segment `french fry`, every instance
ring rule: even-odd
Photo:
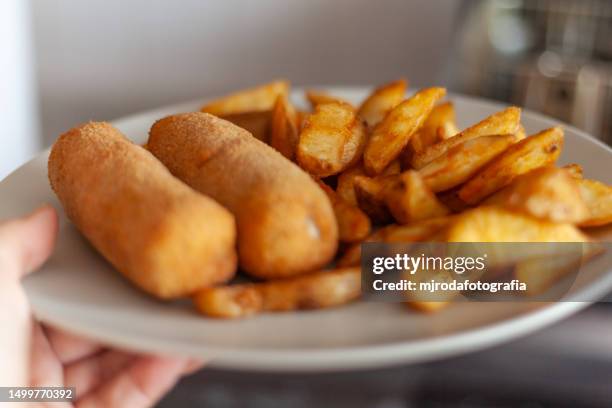
[[[425,219],[443,216],[448,214],[449,210],[440,203],[433,192],[429,189],[420,175],[414,171],[408,170],[389,183],[385,190],[385,202],[392,215],[398,223],[404,224]]]
[[[452,102],[445,102],[435,106],[421,127],[410,140],[406,148],[414,155],[423,151],[428,147],[442,140],[448,139],[457,134],[458,132],[456,121],[454,106]]]
[[[374,232],[362,242],[403,242],[408,243],[428,240],[451,223],[452,217],[439,217],[415,222],[407,225],[397,225],[393,224],[380,229]],[[361,243],[354,243],[348,247],[338,261],[338,266],[342,267],[359,265],[361,257]]]
[[[418,171],[427,186],[434,192],[438,192],[448,190],[463,183],[471,178],[480,169],[505,150],[514,142],[514,135],[493,135],[491,136],[483,136],[476,138],[467,140],[460,144],[456,145]]]
[[[449,138],[428,147],[421,152],[415,153],[412,157],[412,166],[416,169],[420,169],[453,147],[470,139],[482,136],[493,135],[500,135],[520,133],[521,126],[520,121],[520,116],[521,110],[516,107],[509,107],[486,118],[482,121],[464,130],[455,136]]]
[[[238,113],[220,116],[223,119],[227,120],[251,133],[254,137],[268,144],[270,140],[270,132],[272,113],[273,112],[264,110],[265,111],[255,111]]]
[[[337,194],[347,202],[357,206],[357,201],[355,193],[354,182],[355,177],[360,176],[364,176],[365,172],[362,165],[357,165],[347,169],[340,173],[337,179],[337,183],[336,190]]]
[[[360,241],[366,238],[370,234],[371,224],[369,219],[365,213],[356,206],[349,203],[343,199],[330,187],[321,181],[318,181],[319,186],[324,190],[331,202],[336,218],[338,225],[340,241],[347,242],[351,242]]]
[[[535,217],[555,222],[577,223],[587,218],[589,213],[587,206],[581,197],[578,182],[565,170],[549,166],[537,169],[518,177],[508,186],[497,192],[485,201],[485,205],[496,205],[512,211],[516,211],[531,215]]]
[[[460,186],[458,187],[445,191],[438,193],[437,196],[440,202],[453,213],[458,213],[464,211],[470,206],[458,197]]]
[[[553,164],[559,156],[563,145],[563,130],[558,127],[553,127],[526,138],[508,148],[493,161],[481,170],[459,190],[459,197],[468,204],[474,204],[509,184],[518,176],[529,172],[537,168]]]
[[[574,179],[583,179],[583,167],[578,164],[574,163],[563,166],[562,169],[563,169],[569,173]]]
[[[385,200],[385,193],[386,183],[382,180],[378,178],[372,178],[364,176],[356,176],[353,181],[354,185],[356,199],[359,207],[368,215],[373,223],[378,224],[384,224],[390,222],[392,218],[386,205]]]
[[[444,234],[444,238],[449,242],[589,242],[588,238],[576,227],[568,223],[558,223],[537,219],[531,216],[513,212],[497,207],[481,206],[456,216]]]
[[[375,89],[361,105],[359,108],[358,113],[366,122],[369,128],[373,128],[394,108],[403,101],[406,90],[407,82],[403,78],[383,85]]]
[[[306,98],[309,102],[313,110],[315,110],[317,105],[321,104],[330,103],[340,103],[349,105],[353,106],[349,102],[341,98],[330,95],[326,93],[312,90],[307,90],[305,94]]]
[[[270,136],[270,145],[290,160],[294,160],[297,147],[299,140],[299,136],[297,126],[297,119],[296,112],[285,96],[280,95],[277,99],[272,112],[272,116]]]
[[[198,292],[193,299],[194,304],[199,312],[210,317],[223,318],[236,318],[252,316],[262,312],[279,312],[306,309],[318,309],[334,307],[348,303],[355,300],[361,296],[361,279],[360,268],[355,267],[315,272],[300,276],[259,283],[240,284],[207,288]]]
[[[210,102],[201,107],[201,111],[221,117],[234,114],[240,113],[260,111],[271,111],[279,95],[288,97],[290,83],[285,80],[276,80],[276,81],[255,87],[242,90]]]
[[[317,104],[315,112],[308,117],[301,133],[297,151],[297,160],[301,167],[315,176],[324,177],[338,173],[358,160],[365,144],[365,130],[362,123],[351,106],[339,103]]]
[[[595,180],[585,179],[577,180],[581,196],[588,208],[589,216],[578,224],[583,227],[590,227],[601,226],[612,223],[612,186],[610,186]]]
[[[392,161],[397,158],[415,132],[419,129],[432,110],[436,102],[446,94],[445,88],[428,88],[420,91],[407,100],[394,107],[374,129],[364,151],[364,166],[367,173],[371,175],[380,174],[388,165]]]

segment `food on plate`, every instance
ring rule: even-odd
[[[456,117],[453,103],[448,101],[439,104],[434,107],[420,129],[414,135],[410,140],[406,148],[411,155],[421,153],[428,147],[438,142],[455,136],[459,131],[456,124]]]
[[[321,267],[331,260],[337,248],[338,232],[333,210],[326,195],[308,175],[276,151],[253,137],[246,131],[228,122],[205,113],[197,112],[169,116],[156,122],[151,128],[148,144],[150,150],[177,177],[198,191],[208,195],[230,210],[236,217],[238,233],[238,252],[240,266],[251,275],[266,279],[290,276],[311,271]]]
[[[265,143],[269,143],[271,135],[271,130],[273,115],[273,111],[255,111],[251,112],[247,112],[235,113],[227,115],[218,116],[250,132],[255,137]]]
[[[392,217],[386,205],[385,200],[386,181],[390,181],[389,179],[385,180],[373,178],[365,176],[356,176],[353,181],[354,185],[356,199],[359,207],[369,216],[373,223],[378,224],[384,224],[391,221]]]
[[[339,234],[339,240],[345,242],[361,241],[369,235],[371,227],[371,222],[367,215],[355,205],[347,202],[341,197],[330,187],[321,181],[318,181],[319,185],[327,195],[333,207],[338,226]]]
[[[529,172],[537,168],[553,164],[559,156],[563,145],[563,130],[559,127],[553,127],[526,138],[509,147],[493,161],[481,170],[459,190],[459,197],[468,204],[475,204],[491,194],[511,183],[516,177]]]
[[[360,106],[358,112],[359,116],[365,120],[369,128],[373,128],[395,107],[404,100],[407,84],[407,80],[400,79],[395,81],[385,84],[375,89],[363,102]]]
[[[385,188],[384,196],[385,202],[394,219],[401,224],[406,224],[424,219],[443,216],[448,214],[449,210],[439,201],[418,172],[412,170],[408,170],[390,181]]]
[[[204,289],[194,296],[194,303],[198,311],[207,316],[223,318],[234,318],[250,316],[265,311],[289,311],[303,309],[311,309],[328,308],[348,303],[357,299],[361,296],[361,275],[359,267],[349,267],[315,272],[304,275],[266,282],[228,285]]]
[[[593,238],[597,231],[588,228],[612,223],[612,186],[585,178],[580,164],[554,166],[563,147],[563,131],[557,126],[526,137],[519,107],[508,107],[459,132],[453,101],[443,101],[445,88],[424,88],[406,99],[406,81],[402,79],[377,87],[360,105],[318,90],[305,92],[312,109],[302,109],[290,99],[288,82],[282,80],[237,92],[206,104],[201,112],[173,115],[156,121],[144,149],[131,143],[108,124],[94,123],[76,128],[61,137],[52,150],[48,168],[51,183],[70,218],[99,251],[137,286],[159,298],[192,297],[195,307],[207,317],[236,318],[267,312],[333,307],[355,301],[361,296],[361,250],[364,243],[468,242],[547,243],[509,251],[487,247],[487,267],[529,284],[528,295],[543,293],[602,249]],[[460,293],[450,290],[448,296],[420,297],[405,291],[403,301],[416,311],[435,312],[451,304]],[[250,283],[229,283],[238,263],[242,271],[258,279]],[[450,271],[435,270],[418,277],[443,282],[452,277]],[[476,248],[471,245],[449,247],[452,251]]]
[[[588,242],[589,238],[571,223],[556,223],[492,206],[481,206],[474,209],[468,210],[456,216],[444,233],[444,239],[450,242]]]
[[[418,171],[427,186],[434,192],[438,192],[448,190],[463,183],[472,177],[485,165],[493,160],[510,146],[514,141],[514,135],[494,135],[490,136],[482,136],[467,140],[460,144],[454,146],[422,168]]]
[[[307,117],[299,137],[297,152],[297,161],[301,167],[315,176],[322,177],[333,175],[354,164],[358,161],[365,146],[366,138],[365,127],[352,106],[343,103],[333,102],[317,105],[314,113]]]
[[[309,102],[313,110],[317,108],[315,107],[320,104],[333,103],[348,104],[346,105],[353,106],[349,102],[341,98],[336,97],[323,92],[320,92],[312,90],[307,90],[305,93],[306,98]]]
[[[580,194],[579,181],[575,180],[566,170],[549,166],[537,169],[518,177],[508,186],[497,192],[484,202],[488,205],[496,205],[510,210],[532,215],[537,218],[545,219],[555,222],[579,223],[588,218],[590,212]]]
[[[495,135],[517,134],[517,140],[521,138],[521,131],[524,132],[520,123],[520,118],[521,110],[516,107],[509,107],[486,118],[482,121],[464,130],[458,134],[428,147],[422,151],[414,154],[411,163],[414,168],[419,169],[423,167],[453,147],[470,139],[482,136]]]
[[[370,136],[363,155],[363,159],[366,172],[370,175],[380,174],[390,163],[398,157],[416,131],[420,128],[431,112],[434,106],[447,92],[444,88],[435,87],[424,89],[418,92],[392,109],[375,127]]]
[[[612,186],[603,183],[595,180],[587,179],[580,179],[578,183],[580,195],[586,204],[588,209],[588,216],[578,224],[582,227],[591,227],[600,226],[612,223]]]
[[[202,288],[227,281],[234,275],[236,267],[235,241],[236,237],[234,217],[212,199],[197,193],[177,179],[148,151],[129,141],[116,129],[104,122],[92,122],[74,128],[60,136],[53,146],[48,163],[49,181],[69,218],[96,249],[127,278],[142,290],[160,299],[169,299],[187,296]]]
[[[277,99],[272,112],[270,139],[270,145],[281,153],[285,157],[290,160],[294,159],[299,139],[298,121],[297,114],[294,108],[284,95],[280,95]]]
[[[223,116],[247,112],[266,111],[271,111],[273,108],[278,96],[283,96],[288,97],[290,83],[285,80],[277,80],[270,83],[247,89],[236,92],[210,102],[201,107],[201,111],[212,114],[216,116]]]

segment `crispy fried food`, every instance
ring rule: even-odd
[[[355,194],[358,205],[370,218],[373,223],[378,224],[384,224],[390,222],[392,218],[385,202],[385,191],[386,185],[385,181],[379,178],[372,178],[365,176],[356,176],[353,180]]]
[[[296,277],[287,278],[268,282],[223,286],[205,289],[197,293],[194,297],[194,304],[199,312],[208,316],[220,318],[235,318],[251,316],[263,312],[279,312],[303,309],[317,309],[334,307],[354,301],[361,296],[361,280],[360,267],[350,267],[316,272]]]
[[[465,210],[469,207],[468,204],[463,201],[458,197],[458,193],[461,186],[445,191],[438,193],[437,197],[440,202],[453,213],[457,213],[461,212]]]
[[[451,223],[452,217],[439,217],[415,222],[407,225],[397,225],[393,224],[377,230],[368,236],[363,242],[415,242],[428,240]],[[347,248],[337,262],[338,266],[342,267],[359,265],[361,257],[361,243],[354,243]]]
[[[561,167],[566,171],[567,171],[569,175],[575,179],[583,179],[583,167],[578,164],[574,163]]]
[[[98,251],[128,279],[142,290],[161,299],[168,299],[187,296],[204,287],[226,281],[233,276],[236,268],[235,237],[235,223],[232,215],[212,199],[197,193],[173,177],[160,162],[146,150],[132,143],[108,123],[92,122],[75,128],[60,136],[52,148],[48,164],[49,180],[69,218]]]
[[[369,235],[371,227],[370,220],[364,212],[355,205],[348,203],[341,197],[330,187],[321,181],[317,181],[319,185],[327,195],[332,205],[336,218],[338,224],[339,236],[340,241],[349,242],[361,241]]]
[[[364,164],[367,174],[376,175],[381,173],[389,163],[398,157],[416,131],[420,128],[438,100],[444,96],[447,91],[443,88],[434,87],[421,90],[407,100],[394,107],[374,129],[364,151]]]
[[[554,223],[549,221],[537,219],[531,216],[513,212],[497,207],[481,206],[456,216],[451,224],[444,234],[445,239],[449,242],[589,242],[588,238],[578,229],[569,223]]]
[[[248,131],[256,138],[268,144],[270,140],[270,133],[272,113],[271,111],[256,111],[252,112],[237,113],[223,116],[220,117]]]
[[[209,195],[227,208],[235,215],[237,220],[239,261],[242,268],[253,276],[268,279],[294,275],[310,271],[321,267],[331,260],[336,251],[338,232],[333,210],[325,194],[309,176],[275,150],[254,138],[242,129],[228,122],[205,113],[186,113],[167,117],[156,122],[151,129],[148,143],[151,150],[170,170],[177,177],[198,191]]]
[[[321,104],[332,103],[337,103],[346,104],[352,106],[349,102],[341,98],[330,95],[326,93],[312,90],[307,90],[305,94],[306,98],[309,102],[313,110],[315,110],[317,105]]]
[[[468,180],[484,166],[508,148],[514,141],[514,135],[495,135],[491,136],[483,136],[468,140],[451,148],[442,155],[438,157],[418,171],[425,183],[432,191],[437,192],[448,190],[463,183]]]
[[[589,213],[587,206],[581,197],[578,182],[565,170],[548,166],[537,169],[518,177],[508,186],[494,194],[485,201],[485,205],[496,205],[509,210],[521,212],[539,218],[555,222],[577,223],[587,218]]]
[[[445,102],[435,106],[421,127],[410,140],[406,148],[413,154],[421,153],[426,148],[438,142],[455,136],[459,131],[457,127],[454,106],[452,102]]]
[[[585,179],[577,180],[579,186],[580,194],[587,206],[589,215],[579,223],[580,226],[587,227],[601,226],[612,223],[612,186],[610,186],[595,180]]]
[[[563,145],[563,130],[558,127],[553,127],[526,138],[506,149],[503,153],[477,173],[474,177],[463,186],[459,193],[459,197],[468,204],[474,204],[509,184],[518,176],[529,172],[537,168],[553,164],[559,156]]]
[[[260,111],[271,111],[273,108],[278,96],[288,97],[290,84],[285,80],[277,80],[266,84],[251,88],[242,90],[228,95],[208,103],[201,108],[201,111],[218,116],[225,116],[240,113]]]
[[[357,201],[355,193],[354,184],[354,178],[357,176],[361,176],[366,175],[362,165],[357,165],[345,170],[338,175],[337,182],[336,191],[339,196],[349,203],[357,206]]]
[[[454,136],[430,146],[421,152],[415,153],[412,157],[412,166],[416,169],[420,169],[455,146],[467,140],[482,136],[493,135],[520,134],[522,128],[520,122],[520,116],[521,110],[516,107],[510,107],[501,111],[486,118],[482,121],[464,130],[460,133]]]
[[[394,108],[404,99],[407,83],[406,79],[401,79],[383,85],[375,89],[361,105],[359,108],[358,113],[366,122],[369,128],[373,128]]]
[[[365,127],[350,105],[338,103],[317,104],[315,112],[309,116],[300,135],[297,153],[297,160],[301,167],[315,176],[324,177],[336,174],[354,164],[360,159],[366,140]]]
[[[408,170],[389,183],[384,192],[385,202],[392,215],[398,223],[403,224],[425,219],[443,216],[448,214],[449,210],[440,203],[433,192],[429,189],[419,173],[414,171]]]
[[[297,147],[299,141],[298,124],[297,114],[294,108],[285,96],[281,95],[277,99],[272,112],[272,116],[270,136],[270,145],[277,150],[284,156],[290,160],[294,160]]]

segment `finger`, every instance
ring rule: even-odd
[[[123,371],[118,374],[105,384],[101,385],[98,389],[79,400],[75,404],[77,408],[109,407],[122,408],[143,408],[152,406],[173,387],[189,363],[189,359],[168,357],[145,356],[137,358]]]
[[[32,333],[30,369],[31,382],[31,386],[56,386],[63,383],[63,368],[47,339],[42,327],[35,322]]]
[[[76,362],[65,367],[64,372],[64,384],[68,387],[75,387],[76,393],[76,399],[80,398],[107,381],[124,369],[137,358],[134,354],[112,350],[103,352],[99,354]]]
[[[189,360],[183,372],[184,375],[189,375],[194,373],[198,371],[204,366],[204,362],[200,360],[191,359],[193,360]]]
[[[0,258],[8,262],[6,269],[16,271],[18,278],[40,267],[52,252],[57,234],[58,224],[57,213],[52,206],[44,205],[29,215],[20,219],[3,223],[0,227]]]
[[[61,363],[65,365],[71,364],[99,353],[104,349],[102,345],[93,340],[86,339],[45,325],[45,330],[50,344]]]

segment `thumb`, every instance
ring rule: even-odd
[[[17,279],[38,268],[44,263],[51,253],[55,245],[58,227],[58,220],[56,210],[49,205],[44,205],[25,217],[0,224],[0,273],[4,268],[15,271]]]

